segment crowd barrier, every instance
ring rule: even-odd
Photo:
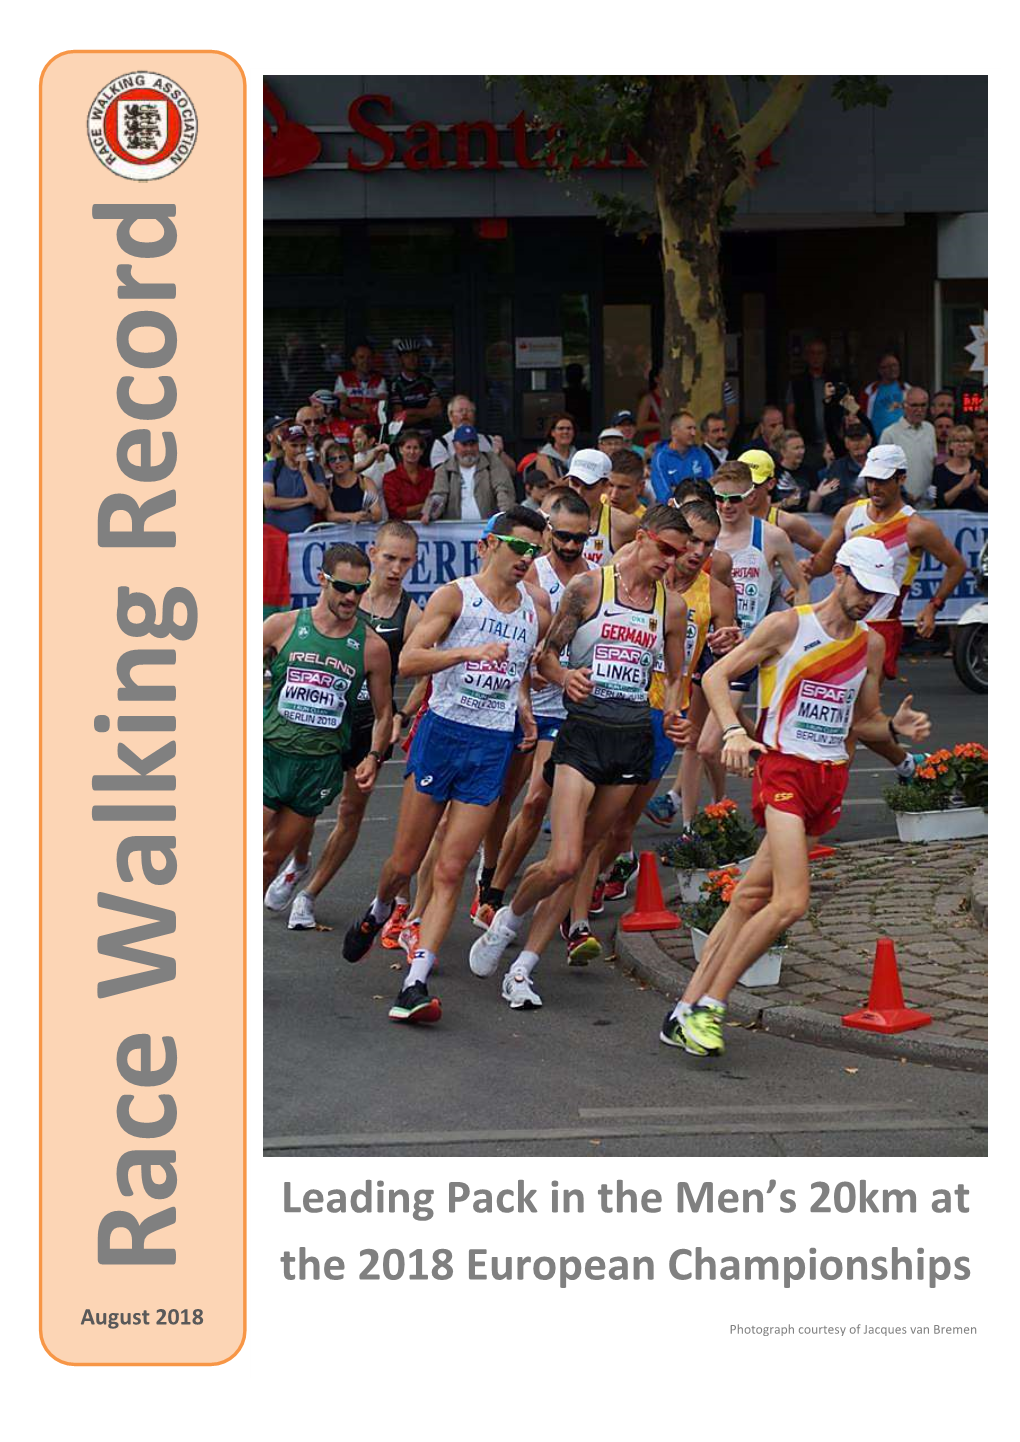
[[[428,524],[412,523],[419,536],[418,558],[404,585],[422,606],[435,588],[448,581],[477,571],[477,543],[481,530],[479,523],[451,521]],[[312,605],[319,593],[318,574],[325,549],[340,541],[352,542],[364,549],[372,542],[377,527],[371,524],[349,524],[289,535],[289,568],[292,605],[296,607]],[[963,556],[972,569],[987,538],[987,515],[966,511],[946,510],[923,513],[938,525]],[[910,624],[934,593],[942,578],[942,567],[925,555],[903,608],[903,619]],[[939,615],[943,623],[957,619],[977,595],[971,569]],[[831,576],[812,582],[812,601],[820,600],[832,588]],[[830,517],[809,515],[805,517],[821,534],[827,534],[833,524]]]

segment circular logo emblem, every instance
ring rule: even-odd
[[[119,176],[139,181],[158,180],[175,172],[189,156],[197,139],[197,119],[194,107],[186,92],[169,77],[153,73],[137,73],[119,77],[103,88],[89,107],[87,130],[90,146],[100,163]]]

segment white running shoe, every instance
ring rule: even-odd
[[[288,929],[296,930],[305,929],[314,929],[316,922],[314,907],[314,898],[306,891],[302,890],[297,894],[292,904],[288,921]]]
[[[279,912],[285,910],[293,899],[295,893],[300,887],[311,871],[311,858],[301,868],[297,868],[291,855],[265,893],[264,904],[270,910]]]
[[[489,926],[484,933],[472,946],[469,955],[470,970],[476,975],[482,977],[491,976],[497,967],[505,949],[517,939],[517,933],[506,926],[506,919],[510,913],[509,905],[498,909]]]
[[[512,1009],[536,1009],[542,1006],[541,998],[533,988],[528,974],[523,965],[517,964],[510,968],[503,979],[501,993],[504,1000],[508,1002]]]

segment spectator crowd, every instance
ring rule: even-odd
[[[719,466],[750,448],[769,453],[776,469],[771,503],[785,511],[834,515],[865,491],[859,476],[869,449],[878,443],[899,445],[909,461],[905,497],[916,509],[988,510],[988,407],[964,423],[954,391],[911,384],[902,377],[899,357],[890,350],[879,358],[876,377],[857,395],[829,365],[826,342],[814,339],[805,346],[805,369],[791,379],[781,404],[767,403],[754,423],[738,426],[736,396],[727,384],[718,410],[699,417],[683,409],[664,419],[656,373],[634,409],[617,411],[595,435],[590,416],[563,411],[550,417],[542,446],[515,459],[506,451],[502,437],[478,430],[473,399],[458,393],[446,402],[422,365],[421,342],[409,337],[393,342],[397,374],[388,377],[373,367],[373,346],[364,340],[352,348],[349,369],[339,371],[333,387],[315,390],[293,416],[270,415],[264,427],[263,503],[265,523],[290,534],[320,523],[457,520],[483,522],[517,502],[540,508],[543,496],[563,479],[578,448],[592,444],[609,457],[626,448],[636,454],[644,470],[620,508],[634,510],[643,502],[667,502],[682,481],[709,480]]]

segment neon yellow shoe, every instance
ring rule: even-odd
[[[698,1055],[713,1056],[721,1055],[725,1049],[721,1028],[721,1024],[725,1014],[725,1007],[698,1003],[680,1020],[680,1029],[688,1050]]]

